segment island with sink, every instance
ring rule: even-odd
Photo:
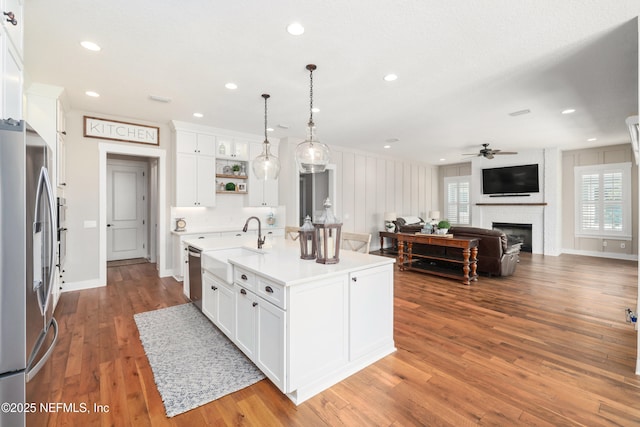
[[[289,397],[295,404],[299,404],[356,372],[395,351],[393,335],[393,265],[396,259],[341,250],[339,263],[327,265],[300,259],[299,243],[281,238],[270,239],[258,250],[254,236],[239,244],[238,239],[196,239],[186,242],[202,251],[202,312],[262,370],[275,386]]]

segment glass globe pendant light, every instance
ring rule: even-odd
[[[298,145],[295,152],[296,161],[298,165],[300,173],[312,173],[323,172],[330,160],[330,151],[327,145],[318,141],[314,136],[315,130],[315,125],[313,121],[313,71],[317,68],[315,64],[310,64],[305,67],[310,73],[310,118],[308,124],[308,132],[307,139]]]
[[[262,94],[265,104],[265,127],[264,125],[265,139],[263,145],[263,150],[261,154],[252,161],[252,168],[254,173],[258,180],[277,180],[280,170],[280,163],[278,158],[270,153],[270,143],[267,136],[267,101],[270,96],[269,94]]]

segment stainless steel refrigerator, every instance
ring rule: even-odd
[[[49,177],[48,164],[52,158],[46,142],[23,121],[5,120],[0,122],[0,402],[3,406],[0,412],[0,426],[20,426],[25,424],[24,409],[26,383],[30,381],[44,365],[51,354],[57,338],[58,327],[53,315],[52,289],[54,285],[56,257],[56,223],[55,212],[56,204]]]

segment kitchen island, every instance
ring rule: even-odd
[[[271,245],[260,252],[246,252],[241,256],[227,258],[233,269],[232,281],[207,269],[216,250],[229,249],[235,242],[207,242],[202,240],[195,242],[203,251],[203,313],[253,361],[277,387],[295,403],[299,404],[356,372],[395,351],[393,336],[393,267],[394,259],[341,250],[339,264],[326,265],[300,259],[299,243],[275,238]],[[255,249],[255,243],[250,242],[247,246]]]

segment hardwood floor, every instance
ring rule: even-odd
[[[625,322],[625,308],[637,306],[637,263],[575,256],[546,257],[524,254],[514,276],[507,278],[481,278],[471,286],[415,272],[395,272],[395,340],[398,351],[296,407],[267,380],[176,417],[167,419],[132,314],[187,302],[181,292],[181,284],[171,279],[157,279],[154,264],[108,268],[108,287],[63,294],[56,311],[61,336],[51,361],[39,376],[37,387],[31,386],[26,401],[86,404],[91,413],[65,411],[29,414],[27,426],[194,426],[215,425],[296,426],[409,426],[527,425],[546,426],[640,426],[640,377],[635,376],[636,334],[633,325]],[[109,409],[107,413],[94,412],[94,403]]]

